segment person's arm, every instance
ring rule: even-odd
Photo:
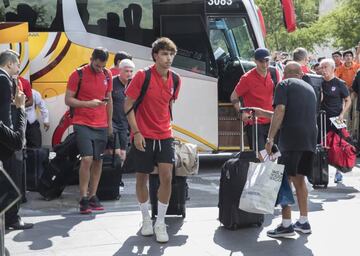
[[[246,79],[242,78],[240,80],[233,91],[230,97],[230,100],[237,113],[240,113],[240,108],[242,107],[241,102],[239,98],[247,92],[247,83]],[[241,117],[244,122],[248,121],[251,117],[250,113],[244,112],[243,112],[241,116]]]
[[[271,154],[271,150],[274,143],[274,139],[282,124],[285,113],[285,105],[277,105],[274,111],[274,112],[270,126],[270,127],[267,140],[265,147],[266,150],[269,155]]]
[[[128,122],[134,137],[134,144],[137,149],[141,151],[145,151],[145,140],[140,131],[137,125],[134,109],[132,109],[129,113],[128,112],[132,107],[135,102],[135,100],[129,97],[126,97],[124,105],[124,111],[129,114],[127,116],[127,118]]]
[[[109,92],[108,92],[106,97],[109,99],[107,104],[106,106],[108,122],[108,134],[111,135],[113,134],[113,126],[112,122],[113,114],[113,102],[112,95],[111,91]]]
[[[45,131],[49,131],[48,130],[50,127],[49,116],[49,112],[46,106],[46,104],[45,102],[41,97],[40,93],[34,91],[33,98],[35,102],[35,106],[38,107],[39,107],[43,123]],[[34,94],[36,93],[37,95]]]
[[[342,121],[344,120],[344,116],[350,108],[351,106],[351,98],[350,96],[346,96],[348,97],[344,98],[344,105],[343,109],[340,114],[339,116],[339,120]]]
[[[14,151],[22,149],[25,143],[25,131],[26,127],[25,106],[25,96],[17,87],[15,98],[15,104],[17,108],[16,114],[18,115],[17,121],[14,125],[14,129],[11,129],[7,126],[0,120],[0,143],[9,149]]]
[[[70,107],[77,108],[81,107],[92,108],[98,107],[98,106],[106,104],[106,102],[104,102],[99,99],[94,99],[86,101],[78,100],[80,99],[75,98],[76,91],[78,87],[79,80],[79,76],[75,70],[69,77],[67,89],[65,95],[65,104]]]

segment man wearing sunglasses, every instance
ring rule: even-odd
[[[255,67],[243,75],[231,95],[231,101],[238,113],[241,107],[258,107],[267,110],[274,111],[272,106],[274,89],[276,85],[273,80],[269,71],[270,59],[270,52],[265,48],[258,48],[255,52],[255,59],[256,67]],[[258,117],[258,149],[262,151],[265,147],[266,140],[270,125],[270,118]],[[250,113],[242,113],[242,119],[246,124],[245,130],[249,141],[250,147],[252,147],[252,129],[253,121],[249,119],[251,117]],[[281,79],[278,71],[276,69],[276,80],[280,81]],[[238,99],[242,97],[242,102]]]

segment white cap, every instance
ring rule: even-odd
[[[134,69],[135,67],[135,65],[133,61],[128,59],[124,59],[120,61],[119,66],[120,69],[128,67]]]

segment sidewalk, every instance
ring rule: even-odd
[[[137,207],[134,192],[135,181],[133,175],[126,175],[125,180],[125,192],[119,201],[105,203],[106,213],[82,216],[77,213],[77,186],[67,188],[62,198],[49,202],[40,199],[39,194],[30,192],[28,196],[29,202],[22,205],[22,215],[25,221],[35,223],[34,229],[23,231],[11,231],[6,234],[6,246],[12,255],[30,256],[67,256],[118,255],[122,256],[145,255],[168,255],[172,256],[183,255],[209,256],[236,255],[272,256],[343,255],[359,255],[358,251],[360,223],[359,219],[360,205],[360,174],[358,166],[352,172],[344,175],[344,184],[333,184],[334,168],[330,169],[330,181],[328,189],[310,191],[309,216],[314,234],[297,236],[289,239],[273,239],[266,236],[266,231],[275,227],[280,221],[280,209],[275,209],[275,217],[267,214],[263,228],[251,228],[234,231],[224,229],[217,220],[218,214],[217,202],[218,196],[219,172],[201,172],[201,175],[189,179],[190,193],[191,198],[187,205],[186,218],[176,217],[167,217],[167,221],[170,240],[167,244],[160,244],[156,242],[154,237],[142,237],[139,233],[141,217]],[[298,208],[294,208],[293,221],[299,216]]]

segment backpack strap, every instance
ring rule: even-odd
[[[175,102],[175,97],[176,93],[179,83],[179,75],[173,71],[171,71],[172,75],[173,83],[173,95],[169,103],[169,109],[171,120],[171,121],[173,120],[172,109],[172,103]]]
[[[278,82],[276,68],[271,66],[269,68],[269,73],[270,71],[271,78],[274,84],[274,88],[275,88]]]
[[[79,93],[82,81],[83,73],[82,66],[81,68],[77,68],[76,70],[79,77],[79,79],[76,92],[75,93],[74,98],[77,98]],[[71,119],[74,115],[74,108],[72,107],[70,107],[69,111]]]
[[[133,105],[125,114],[126,116],[133,110],[136,112],[144,97],[149,86],[151,76],[151,72],[150,68],[146,68],[145,70],[144,68],[145,74],[145,78],[141,89],[140,94],[136,100],[135,101]]]

